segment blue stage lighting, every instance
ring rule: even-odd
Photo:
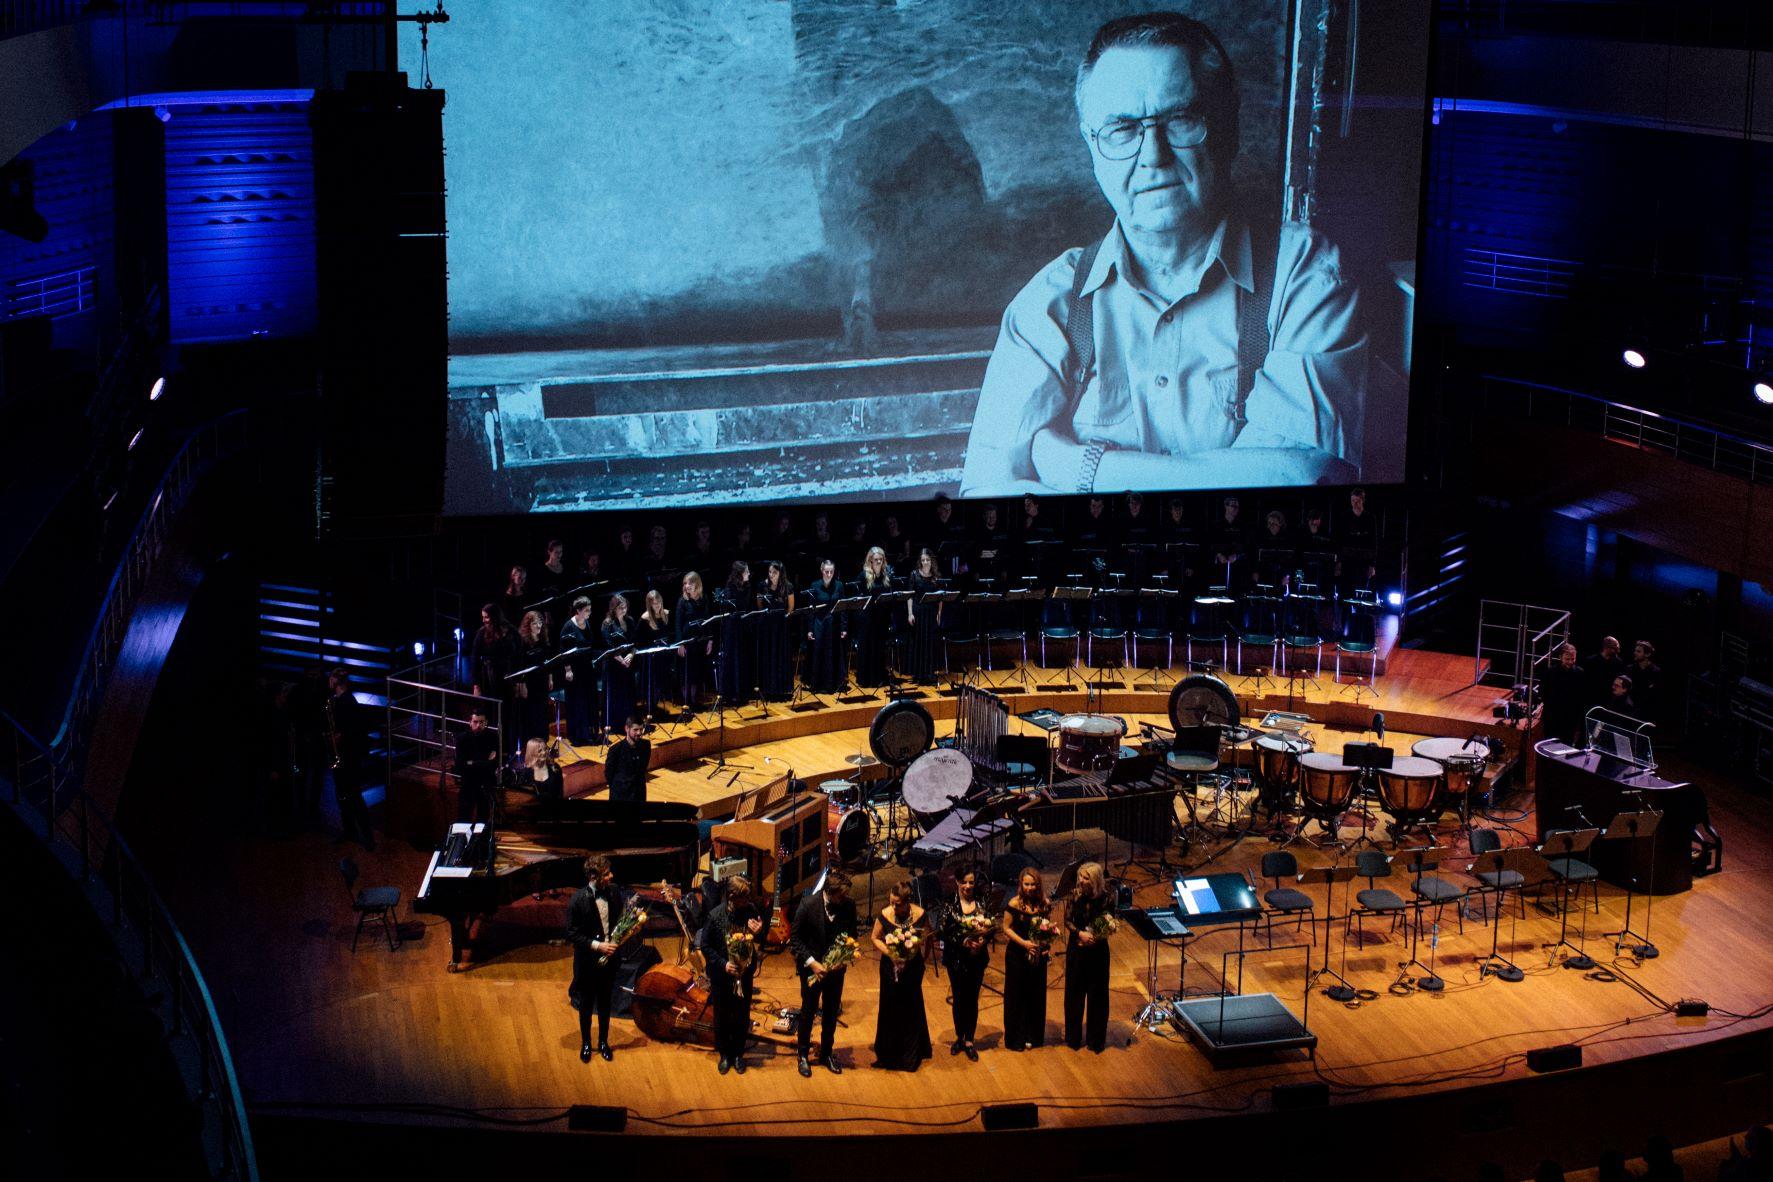
[[[1639,350],[1627,348],[1622,352],[1622,359],[1627,366],[1633,369],[1643,369],[1647,363],[1647,357]]]
[[[1400,608],[1403,604],[1403,596],[1401,592],[1397,591],[1392,591],[1387,594],[1387,602],[1390,607],[1395,608]]]

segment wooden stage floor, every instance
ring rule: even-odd
[[[558,1130],[567,1105],[614,1105],[628,1110],[630,1134],[784,1137],[978,1131],[982,1105],[1035,1102],[1043,1129],[1202,1119],[1267,1110],[1275,1085],[1324,1080],[1337,1107],[1526,1078],[1525,1050],[1578,1042],[1586,1065],[1628,1061],[1770,1025],[1773,1017],[1748,1018],[1773,997],[1773,805],[1709,776],[1713,817],[1726,842],[1726,872],[1654,903],[1652,935],[1663,955],[1639,964],[1599,935],[1622,926],[1625,896],[1603,884],[1600,914],[1586,913],[1587,945],[1604,973],[1560,969],[1544,946],[1558,937],[1558,920],[1529,906],[1525,921],[1503,918],[1500,948],[1527,971],[1519,984],[1480,975],[1493,929],[1446,912],[1435,955],[1446,992],[1430,994],[1398,985],[1409,939],[1369,919],[1366,947],[1345,950],[1338,926],[1331,964],[1373,997],[1344,1007],[1312,993],[1307,1022],[1319,1040],[1315,1063],[1301,1054],[1218,1068],[1177,1033],[1136,1030],[1131,1018],[1148,997],[1146,946],[1125,930],[1113,940],[1109,1048],[1099,1056],[1062,1046],[1062,964],[1051,968],[1046,1048],[1015,1054],[1000,1047],[1002,950],[988,976],[980,1021],[981,1062],[951,1056],[945,976],[927,975],[924,993],[936,1055],[913,1075],[869,1069],[878,984],[873,958],[851,970],[838,1046],[846,1074],[799,1078],[788,1039],[759,1041],[745,1076],[717,1074],[711,1051],[649,1042],[625,1019],[612,1026],[613,1063],[578,1061],[575,1016],[565,1001],[571,949],[557,940],[560,909],[536,908],[549,922],[468,972],[445,973],[449,936],[443,922],[402,909],[404,944],[393,952],[369,930],[355,952],[334,846],[314,832],[286,840],[245,839],[162,817],[152,843],[155,869],[216,993],[249,1105],[266,1114],[320,1110],[351,1116],[373,1101],[377,1117],[447,1123],[492,1114]],[[1500,691],[1470,687],[1470,659],[1399,651],[1377,701],[1400,734],[1464,734],[1493,724],[1488,709]],[[727,734],[748,764],[773,751],[804,775],[847,770],[861,723],[745,746]],[[1274,994],[1297,1015],[1306,1015],[1305,955],[1298,949],[1267,950],[1252,939],[1242,988]],[[397,884],[410,901],[430,852],[390,839],[360,860],[366,885]],[[1272,843],[1258,836],[1195,846],[1191,869],[1252,871]],[[723,794],[700,763],[654,774],[654,797],[717,806]],[[1236,931],[1208,930],[1189,950],[1189,994],[1211,992]],[[798,1000],[787,953],[774,954],[760,969],[758,1023]],[[1445,1129],[1446,1152],[1465,1162],[1509,1155],[1479,1123]],[[1528,791],[1497,801],[1490,823],[1517,845],[1534,831]],[[1072,852],[1066,837],[1029,837],[1053,878]],[[1157,715],[1160,696],[1106,693],[1106,711]],[[1135,867],[1129,875],[1141,907],[1163,903],[1167,886]],[[1320,965],[1326,936],[1321,921],[1310,937],[1278,926],[1275,944],[1305,942]],[[1375,708],[1370,698],[1348,711],[1327,695],[1305,709],[1354,718]],[[1706,1018],[1675,1018],[1671,1002],[1693,996],[1711,1003]],[[1177,987],[1178,952],[1163,949],[1158,988]],[[1323,865],[1337,853],[1294,844],[1302,865]],[[877,902],[903,870],[884,868],[873,883]],[[1083,832],[1083,857],[1102,849],[1099,831]],[[657,942],[667,962],[678,959],[677,939]]]

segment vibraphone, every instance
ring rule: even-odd
[[[1035,798],[1018,814],[1028,831],[1045,834],[1068,833],[1087,828],[1100,828],[1113,838],[1151,849],[1165,849],[1170,839],[1177,787],[1172,781],[1155,777],[1105,785],[1098,778],[1076,777],[1057,781],[1040,797]]]

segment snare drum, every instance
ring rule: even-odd
[[[1055,762],[1058,767],[1075,775],[1106,775],[1114,766],[1119,756],[1120,745],[1127,732],[1126,722],[1118,717],[1089,714],[1066,715],[1060,722],[1060,742]]]
[[[833,862],[843,867],[857,867],[866,863],[872,820],[870,812],[866,809],[852,807],[841,811],[835,808],[828,808],[827,815],[828,848]]]
[[[1332,818],[1347,810],[1359,780],[1360,769],[1343,764],[1341,755],[1311,751],[1297,756],[1300,797],[1306,812],[1314,816]]]
[[[856,782],[842,779],[826,781],[820,785],[820,790],[826,797],[830,808],[839,812],[846,811],[860,805],[860,788]]]
[[[1442,766],[1433,760],[1413,755],[1395,759],[1391,767],[1377,772],[1381,808],[1393,818],[1397,827],[1419,824],[1432,819],[1439,813],[1443,774]]]

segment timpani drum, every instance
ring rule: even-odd
[[[1343,764],[1341,755],[1311,751],[1297,756],[1300,802],[1307,815],[1326,821],[1339,816],[1346,811],[1359,782],[1360,769]]]
[[[1299,757],[1314,750],[1313,741],[1303,736],[1283,734],[1263,734],[1256,738],[1253,745],[1260,788],[1259,801],[1271,809],[1290,806],[1295,793],[1299,776]]]
[[[1395,758],[1390,768],[1378,769],[1377,774],[1381,809],[1393,818],[1394,829],[1423,824],[1439,816],[1444,775],[1442,765],[1431,759],[1413,755]]]
[[[1484,807],[1488,802],[1484,798],[1483,775],[1488,762],[1488,745],[1481,740],[1450,738],[1430,738],[1420,740],[1412,746],[1412,755],[1433,760],[1443,768],[1445,777],[1445,794],[1449,807]]]
[[[1113,768],[1119,757],[1121,742],[1127,732],[1126,722],[1118,717],[1090,714],[1072,714],[1061,718],[1059,726],[1060,740],[1055,762],[1058,767],[1074,775],[1107,775]]]

